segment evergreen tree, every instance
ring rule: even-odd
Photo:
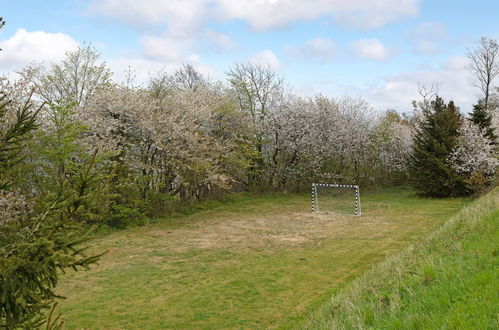
[[[490,140],[493,145],[497,145],[497,137],[495,134],[495,129],[492,125],[492,114],[488,111],[486,107],[483,98],[477,104],[473,106],[473,110],[471,114],[470,120],[475,124],[479,126],[483,131],[485,136]],[[489,103],[489,110],[491,107]]]
[[[9,174],[21,162],[26,140],[32,131],[36,129],[36,118],[38,111],[32,111],[29,100],[16,112],[12,121],[7,120],[7,114],[13,111],[11,103],[5,100],[5,96],[0,96],[0,328],[13,329],[22,328],[33,329],[45,324],[45,328],[52,329],[61,326],[57,316],[55,321],[45,320],[45,311],[57,297],[54,291],[58,281],[58,273],[67,269],[86,268],[97,261],[99,255],[86,255],[81,244],[86,240],[76,219],[85,201],[90,198],[89,190],[95,177],[94,171],[95,153],[85,170],[80,173],[77,193],[68,192],[60,194],[52,204],[39,210],[34,211],[31,205],[9,178]]]
[[[461,116],[457,108],[451,100],[446,106],[443,99],[437,96],[429,108],[423,110],[423,116],[418,124],[414,138],[414,144],[408,167],[411,184],[415,189],[424,195],[436,197],[443,197],[461,195],[466,194],[466,186],[463,180],[455,170],[448,164],[447,159],[449,155],[457,144],[459,135],[459,128],[461,124]]]

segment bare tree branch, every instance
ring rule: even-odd
[[[483,94],[485,108],[488,109],[489,105],[490,90],[492,86],[493,81],[499,73],[499,65],[498,61],[499,53],[499,46],[496,40],[485,37],[481,37],[477,43],[477,47],[475,49],[468,52],[467,56],[471,60],[470,69],[475,78],[473,85],[480,89]]]

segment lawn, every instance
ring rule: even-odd
[[[362,194],[362,217],[310,214],[310,198],[306,195],[273,195],[247,198],[192,215],[173,217],[154,224],[115,232],[92,241],[95,251],[109,251],[91,271],[66,274],[61,280],[57,293],[68,297],[59,304],[67,328],[213,328],[253,328],[286,327],[306,318],[309,311],[320,305],[336,291],[386,257],[428,234],[461,209],[470,200],[461,198],[445,199],[418,198],[408,189],[392,189],[379,192]]]
[[[382,261],[325,301],[323,305],[312,311],[308,318],[308,322],[297,322],[293,327],[304,329],[498,329],[499,321],[499,280],[497,271],[499,267],[499,187],[465,208],[430,235],[397,254]]]

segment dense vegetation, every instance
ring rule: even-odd
[[[190,65],[184,65],[173,73],[159,72],[145,85],[135,85],[131,69],[125,82],[112,81],[112,73],[91,44],[71,52],[59,63],[30,65],[9,77],[0,77],[0,262],[0,284],[2,296],[0,308],[0,327],[33,327],[41,324],[44,310],[52,304],[59,271],[71,268],[89,267],[99,256],[83,254],[84,232],[93,225],[117,227],[143,223],[147,218],[163,216],[202,200],[222,198],[227,193],[242,191],[303,191],[313,182],[357,183],[365,187],[392,186],[412,182],[418,191],[430,196],[460,196],[484,191],[493,183],[497,165],[494,130],[498,121],[496,95],[493,90],[494,66],[489,78],[481,84],[485,93],[482,107],[477,107],[470,121],[463,117],[452,102],[446,106],[436,95],[425,94],[422,101],[414,103],[414,114],[401,115],[394,111],[375,113],[364,100],[350,97],[332,98],[320,95],[309,98],[299,97],[286,89],[283,79],[267,67],[252,63],[234,65],[228,72],[226,82],[209,80]],[[482,47],[498,47],[492,40],[484,39]],[[417,185],[427,179],[431,184]],[[60,325],[51,321],[49,327]]]

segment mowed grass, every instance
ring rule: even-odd
[[[304,324],[296,323],[295,328],[321,329],[499,329],[499,279],[498,275],[499,263],[499,187],[495,190],[477,200],[473,205],[467,207],[428,237],[380,263],[351,283],[310,314],[308,322]]]
[[[436,199],[420,198],[408,189],[393,189],[380,192],[362,194],[362,217],[310,214],[310,198],[306,195],[275,195],[249,198],[190,215],[171,218],[158,223],[112,233],[90,242],[96,251],[109,251],[92,270],[68,274],[61,279],[57,292],[68,298],[60,302],[60,310],[63,314],[66,328],[128,328],[160,329],[165,328],[254,328],[285,327],[306,319],[307,315],[339,289],[383,259],[428,234],[468,203],[469,199]]]

